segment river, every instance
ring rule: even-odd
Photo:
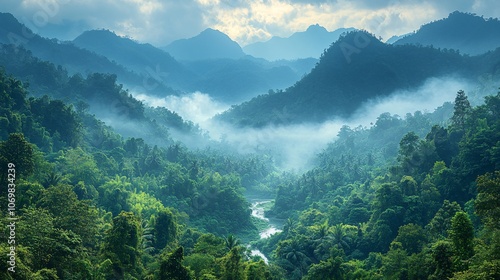
[[[259,232],[260,238],[261,239],[269,238],[272,234],[278,233],[282,231],[281,229],[283,224],[281,220],[275,219],[271,219],[265,216],[265,209],[264,205],[270,203],[274,201],[273,199],[253,198],[247,198],[251,204],[252,216],[259,219],[263,221],[267,224],[267,227]],[[268,263],[268,259],[261,251],[256,248],[252,248],[251,245],[246,246],[251,250],[251,256],[259,256],[263,259],[266,264]]]

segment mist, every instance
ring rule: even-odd
[[[210,139],[216,141],[241,153],[267,153],[272,154],[278,166],[283,169],[290,171],[302,172],[311,168],[313,160],[319,152],[326,148],[327,144],[335,140],[340,129],[344,124],[353,127],[371,127],[380,115],[387,112],[393,115],[404,116],[408,113],[421,112],[431,112],[446,102],[453,102],[458,90],[471,91],[474,87],[470,82],[454,77],[430,78],[420,87],[413,90],[400,90],[393,93],[388,97],[373,99],[366,102],[349,118],[337,118],[321,123],[309,123],[280,126],[269,125],[263,128],[238,128],[223,122],[214,120],[213,116],[228,109],[230,105],[215,101],[207,94],[196,92],[179,97],[175,96],[170,96],[166,98],[159,98],[142,95],[134,96],[151,106],[162,106],[197,124],[208,133]]]

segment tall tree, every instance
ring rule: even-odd
[[[455,253],[457,257],[457,265],[459,270],[463,270],[467,268],[466,261],[470,259],[474,254],[474,246],[473,242],[474,236],[474,230],[473,225],[467,213],[460,211],[455,214],[451,221],[451,228],[449,232],[449,236],[452,242]]]
[[[184,251],[182,246],[171,253],[167,255],[163,255],[163,256],[160,262],[160,267],[158,280],[188,280],[192,279],[188,269],[182,265]]]
[[[166,245],[175,240],[177,236],[177,223],[176,218],[172,212],[168,209],[164,209],[159,212],[155,218],[154,226],[153,230],[154,238],[154,245],[157,250],[162,250]]]
[[[141,234],[141,225],[139,219],[131,212],[122,212],[113,219],[113,226],[106,234],[102,250],[103,258],[112,260],[113,266],[113,274],[117,277],[125,277],[125,275],[132,275],[136,277],[140,275],[142,265],[141,264],[139,246]]]
[[[477,198],[474,203],[476,210],[477,215],[482,219],[486,226],[492,229],[500,229],[500,171],[496,171],[493,173],[488,173],[477,178]]]
[[[455,99],[454,110],[454,111],[453,115],[451,119],[453,127],[456,130],[463,130],[465,127],[466,121],[469,114],[471,110],[471,106],[465,93],[463,90],[459,90]]]
[[[6,141],[0,142],[0,169],[2,173],[0,176],[7,176],[7,169],[15,169],[15,178],[21,177],[25,178],[32,174],[34,170],[34,163],[33,148],[31,144],[27,141],[22,133],[12,133]],[[12,168],[7,167],[8,163],[12,163],[16,166]],[[3,184],[6,181],[2,181]]]

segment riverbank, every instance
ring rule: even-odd
[[[275,219],[267,217],[265,215],[266,210],[270,210],[274,203],[274,199],[253,196],[246,199],[250,202],[250,206],[252,219],[259,232],[260,239],[252,240],[247,247],[251,251],[251,255],[261,257],[267,264],[268,258],[260,250],[252,246],[253,241],[257,241],[259,240],[268,238],[274,234],[278,233],[282,231],[283,223],[284,221],[280,219]]]

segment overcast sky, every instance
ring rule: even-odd
[[[222,31],[243,46],[249,43],[266,40],[273,36],[286,37],[297,31],[304,31],[308,26],[318,23],[331,31],[343,27],[353,27],[367,30],[386,40],[393,35],[401,35],[418,29],[422,24],[445,17],[455,10],[474,13],[486,17],[500,17],[500,0],[451,0],[431,1],[403,0],[359,0],[355,1],[337,0],[252,0],[245,1],[209,0],[0,0],[0,11],[9,12],[42,36],[66,40],[73,39],[87,29],[111,29],[121,36],[128,36],[138,41],[151,43],[157,46],[163,46],[176,39],[192,37],[209,27]]]

